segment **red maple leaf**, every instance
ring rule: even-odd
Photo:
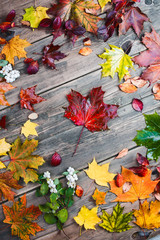
[[[53,45],[52,43],[44,47],[42,60],[43,64],[46,64],[53,69],[57,68],[56,67],[54,61],[55,63],[55,60],[59,61],[59,60],[64,58],[65,57],[67,56],[63,53],[59,51],[56,51],[62,46],[57,45]]]
[[[75,124],[79,126],[83,126],[77,145],[75,150],[74,153],[76,152],[84,127],[85,127],[90,131],[92,132],[97,131],[108,130],[108,128],[107,124],[110,119],[113,119],[118,116],[117,111],[118,105],[114,105],[106,104],[103,101],[104,91],[102,91],[101,87],[96,87],[98,88],[93,88],[90,92],[86,97],[82,96],[80,93],[73,90],[71,90],[71,92],[67,97],[68,100],[70,104],[65,110],[65,112],[64,117],[65,117],[73,121],[74,123]]]
[[[36,94],[35,93],[35,89],[37,85],[34,86],[29,88],[28,88],[24,90],[23,87],[20,91],[20,98],[21,98],[20,100],[21,108],[25,108],[30,110],[33,111],[34,111],[34,109],[32,105],[35,104],[39,103],[46,100],[47,99],[45,99],[41,97]]]
[[[119,24],[119,34],[126,34],[127,30],[132,27],[135,31],[138,36],[139,36],[143,28],[143,25],[144,21],[148,21],[149,19],[146,14],[142,13],[142,11],[137,7],[133,7],[126,11],[126,12],[122,17],[122,23]]]
[[[159,80],[160,78],[160,36],[153,28],[151,33],[145,33],[145,35],[142,40],[143,43],[148,49],[140,53],[140,55],[134,57],[133,60],[133,61],[141,67],[146,67],[148,68],[143,71],[141,78],[150,82],[151,83],[153,83]]]

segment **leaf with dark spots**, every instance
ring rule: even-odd
[[[45,101],[45,99],[41,97],[36,94],[35,93],[35,89],[37,85],[34,86],[29,88],[28,88],[24,90],[23,87],[20,91],[20,100],[21,108],[25,108],[30,110],[33,111],[34,111],[34,109],[32,105],[35,104],[39,103],[43,101]]]
[[[143,108],[143,102],[141,100],[134,98],[132,101],[132,106],[135,111],[142,112]]]
[[[93,132],[96,131],[108,130],[108,128],[107,124],[110,119],[114,119],[117,115],[117,110],[119,106],[117,105],[113,105],[105,104],[103,101],[104,91],[102,91],[101,87],[96,87],[98,88],[93,88],[90,92],[86,97],[82,96],[80,93],[73,90],[71,90],[71,93],[67,95],[67,98],[70,104],[65,110],[65,112],[64,116],[74,122],[74,124],[79,126],[83,126],[81,133],[82,135],[82,132],[85,126],[89,131]]]
[[[0,120],[0,127],[4,129],[6,129],[6,115],[4,115]]]
[[[137,153],[136,158],[137,162],[141,165],[144,166],[148,166],[149,164],[149,162],[147,158],[143,156],[139,153]]]
[[[142,11],[137,7],[132,7],[123,15],[122,20],[123,20],[122,23],[119,24],[119,33],[120,35],[124,34],[132,27],[138,36],[140,36],[140,34],[143,28],[143,24],[145,21],[149,21],[149,19],[146,14],[142,13]]]
[[[56,67],[54,61],[55,63],[55,60],[59,61],[61,59],[65,58],[66,56],[65,54],[59,51],[56,51],[62,46],[57,45],[53,45],[52,43],[44,47],[42,60],[43,64],[45,64],[49,66],[50,67],[52,68],[50,69],[55,69]]]

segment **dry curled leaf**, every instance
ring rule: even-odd
[[[88,47],[84,47],[80,49],[79,54],[84,55],[82,56],[87,56],[92,53],[92,49]]]
[[[123,148],[115,158],[118,159],[123,157],[127,155],[128,153],[128,148],[124,148],[124,150]]]
[[[126,93],[132,93],[137,91],[137,87],[132,84],[132,83],[125,82],[119,85],[120,90]]]

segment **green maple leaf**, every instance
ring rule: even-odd
[[[124,76],[124,75],[129,74],[128,68],[133,68],[133,63],[130,56],[127,55],[123,50],[123,49],[113,45],[109,45],[111,49],[106,49],[105,47],[105,51],[103,54],[99,55],[100,58],[105,59],[106,59],[106,62],[102,64],[99,65],[102,66],[102,77],[112,76],[112,79],[117,71],[120,81],[121,81]]]
[[[144,116],[146,124],[146,128],[145,128],[142,130],[137,131],[137,136],[132,140],[135,141],[138,146],[144,146],[147,148],[148,148],[147,154],[147,158],[150,160],[158,160],[158,158],[160,155],[160,115],[156,114],[158,113],[156,112],[153,114],[148,115],[144,114]]]
[[[110,232],[119,232],[126,231],[132,228],[133,227],[129,225],[129,223],[132,219],[133,212],[129,212],[129,213],[122,214],[124,207],[121,207],[119,203],[113,208],[113,211],[111,215],[106,212],[107,211],[102,210],[103,215],[99,217],[104,221],[99,225],[99,226],[105,229]]]
[[[32,155],[32,152],[36,150],[36,148],[38,145],[38,140],[33,139],[31,140],[26,139],[24,143],[22,145],[19,136],[12,145],[11,148],[12,148],[10,152],[9,150],[10,162],[7,168],[8,169],[12,171],[14,173],[13,176],[16,180],[19,180],[21,176],[24,180],[26,184],[30,181],[34,182],[38,180],[38,175],[35,169],[38,169],[38,166],[42,165],[45,162],[42,157],[41,157],[37,155]]]
[[[30,22],[30,26],[33,28],[38,28],[39,25],[42,19],[46,18],[50,18],[49,17],[46,12],[48,9],[49,8],[39,6],[39,7],[36,8],[36,9],[32,6],[30,7],[25,9],[25,13],[26,12],[23,16],[23,20],[21,21],[28,21]]]

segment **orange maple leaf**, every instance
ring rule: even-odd
[[[17,202],[14,202],[12,207],[7,206],[3,204],[3,211],[6,218],[5,218],[3,222],[6,223],[13,225],[11,227],[12,235],[17,235],[23,240],[30,240],[29,235],[30,234],[35,235],[35,233],[44,230],[36,223],[32,222],[32,221],[37,219],[40,214],[41,216],[41,211],[38,209],[40,208],[33,205],[28,208],[26,208],[26,194],[20,198]]]
[[[27,41],[19,38],[19,35],[18,35],[14,37],[9,41],[8,42],[3,48],[1,52],[1,54],[5,54],[6,58],[7,61],[14,65],[14,57],[18,57],[19,59],[22,58],[26,58],[26,54],[27,52],[23,49],[26,47],[30,46],[31,44]]]
[[[117,197],[113,202],[119,201],[120,202],[132,202],[132,203],[138,200],[139,199],[143,199],[148,198],[151,196],[149,194],[153,192],[155,187],[159,181],[151,181],[151,172],[149,169],[145,177],[140,177],[129,170],[123,167],[122,166],[122,171],[121,175],[123,176],[124,182],[124,183],[129,182],[132,184],[131,188],[126,192],[123,191],[123,186],[119,187],[117,187],[115,180],[109,182],[111,187],[110,193],[111,192],[117,195]]]
[[[2,199],[2,193],[4,197],[4,198],[9,200],[10,201],[14,201],[14,197],[15,193],[11,190],[11,188],[18,189],[22,188],[22,186],[18,184],[18,181],[13,178],[13,173],[9,171],[7,171],[3,173],[0,173],[0,202]]]
[[[107,193],[108,192],[103,192],[99,191],[96,187],[96,190],[95,190],[93,195],[92,196],[93,199],[96,200],[96,205],[105,204],[106,202],[105,201],[105,197]]]
[[[4,82],[6,81],[2,81],[1,83],[0,81],[0,105],[10,106],[10,105],[6,99],[5,97],[5,93],[10,90],[14,89],[15,87],[14,88],[11,84]]]

